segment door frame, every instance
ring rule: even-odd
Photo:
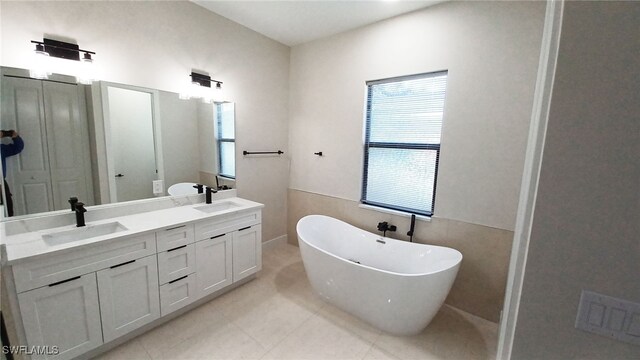
[[[503,309],[499,325],[498,344],[496,359],[507,360],[511,358],[525,273],[531,231],[534,215],[539,180],[553,88],[561,33],[564,4],[564,0],[552,0],[547,3],[536,84],[522,180],[516,221]]]

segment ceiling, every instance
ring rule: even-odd
[[[292,1],[224,1],[190,0],[198,5],[288,46],[293,46],[349,30],[439,3],[445,0],[426,1],[422,0],[389,0],[385,1],[347,0],[339,1],[335,0],[315,1],[304,0]]]

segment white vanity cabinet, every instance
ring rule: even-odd
[[[31,356],[35,359],[54,358],[58,360],[71,359],[101,345],[128,331],[159,317],[159,307],[155,235],[151,233],[121,239],[107,244],[99,244],[61,254],[48,256],[17,264],[12,267],[21,317],[29,346],[46,346],[50,349],[57,345],[59,353],[56,357],[53,353]],[[152,316],[143,316],[147,309],[155,310]],[[147,298],[142,298],[146,292]]]
[[[188,224],[186,225],[178,226],[156,232],[158,251],[158,270],[160,289],[160,295],[161,315],[163,316],[170,313],[191,303],[198,298],[195,273],[196,269],[196,250],[194,232],[194,224]]]
[[[233,284],[254,274],[262,268],[261,219],[260,204],[249,202],[249,209],[196,218],[190,222],[154,228],[149,226],[142,232],[76,246],[68,249],[26,257],[9,265],[14,291],[11,307],[19,314],[17,322],[20,345],[39,346],[41,351],[49,350],[48,354],[33,354],[30,358],[63,360],[86,356],[87,352],[106,344],[148,324],[157,325],[162,317],[204,298],[216,296]]]
[[[198,297],[203,297],[225,287],[233,282],[232,273],[232,249],[231,244],[232,234],[219,234],[208,239],[196,242],[196,262],[197,266],[196,277],[196,281],[198,289]]]
[[[262,266],[262,253],[261,230],[261,224],[241,228],[237,231],[233,232],[232,242],[233,264],[233,282],[243,279],[261,270]]]
[[[160,317],[160,309],[159,290],[156,255],[152,255],[144,258],[125,262],[97,272],[97,277],[101,318],[104,341],[107,342],[153,321]]]
[[[57,345],[58,359],[70,359],[97,347],[103,343],[100,315],[100,309],[98,305],[98,292],[95,273],[78,276],[29,291],[18,294],[23,324],[28,344],[32,346],[41,346],[53,356],[55,349]],[[33,355],[32,359],[47,359],[47,353],[38,355]]]
[[[261,211],[253,211],[237,214],[231,214],[195,223],[196,253],[196,282],[198,289],[199,297],[203,297],[255,273],[261,269]]]

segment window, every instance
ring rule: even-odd
[[[365,133],[362,203],[385,208],[429,216],[433,215],[440,148],[441,133],[447,76],[447,71],[409,76],[367,82],[366,126]]]
[[[235,111],[234,103],[216,103],[217,142],[218,152],[218,161],[219,167],[218,172],[220,176],[235,179],[235,129],[234,125]]]

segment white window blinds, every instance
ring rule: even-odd
[[[429,216],[433,214],[443,115],[447,75],[445,71],[368,82],[366,117],[365,150],[362,202],[366,204]]]

